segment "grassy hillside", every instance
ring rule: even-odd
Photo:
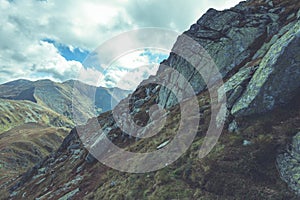
[[[41,159],[57,149],[66,135],[69,131],[69,129],[65,128],[50,127],[46,125],[31,122],[15,127],[8,131],[4,132],[0,135],[0,188],[3,187],[15,178],[41,160]]]
[[[38,162],[39,160],[57,149],[68,132],[69,132],[70,128],[74,126],[71,120],[47,108],[26,100],[14,100],[0,99],[0,186],[8,182],[28,169]]]
[[[45,124],[51,126],[72,128],[73,124],[69,119],[45,107],[39,105],[35,103],[28,101],[18,101],[12,100],[0,99],[0,134],[5,131],[23,124],[31,122]]]
[[[87,119],[95,116],[101,113],[112,109],[112,108],[119,100],[119,98],[124,98],[128,95],[130,91],[113,88],[110,89],[101,87],[96,87],[85,84],[78,81],[71,80],[63,83],[57,83],[50,80],[40,80],[33,82],[26,80],[17,80],[1,85],[0,86],[0,98],[15,100],[27,100],[48,108],[58,113],[67,117],[72,120],[73,118],[73,108],[75,112],[82,116],[82,118]],[[118,99],[114,99],[112,92],[118,95]],[[71,106],[76,98],[76,106]]]
[[[293,134],[299,130],[300,118],[300,108],[299,103],[293,104],[289,107],[281,108],[260,116],[254,116],[246,121],[242,119],[238,120],[239,132],[230,132],[225,129],[213,151],[203,159],[199,159],[198,153],[209,124],[211,114],[208,94],[202,94],[198,97],[202,115],[200,125],[195,139],[188,151],[174,163],[158,171],[141,174],[122,173],[96,162],[92,163],[85,161],[88,153],[82,146],[78,146],[73,151],[68,148],[81,141],[70,133],[70,138],[66,139],[59,151],[53,158],[46,158],[37,170],[28,172],[22,179],[22,186],[13,193],[13,199],[18,199],[24,196],[29,199],[39,198],[46,199],[56,199],[70,197],[76,199],[187,199],[296,199],[293,193],[288,190],[287,186],[281,179],[275,165],[277,152],[283,150]],[[149,139],[136,140],[122,137],[122,132],[114,128],[107,136],[113,140],[115,144],[133,152],[147,152],[155,150],[163,142],[174,137],[180,117],[179,107],[175,106],[170,111],[166,126],[159,134]],[[98,118],[100,124],[110,123],[112,115],[109,111]],[[94,133],[91,125],[86,125],[86,135]],[[46,169],[42,173],[39,169]]]
[[[88,118],[94,115],[93,99],[88,97],[91,92],[96,91],[96,107],[99,112],[110,109],[111,98],[110,89],[94,87],[73,81],[68,81],[64,83],[56,83],[49,80],[42,80],[34,82],[23,80],[18,80],[0,85],[0,188],[3,188],[21,174],[36,164],[43,158],[56,150],[62,142],[64,138],[74,125],[72,121],[72,103],[74,93],[77,97],[78,103],[75,110],[84,118]],[[80,89],[74,90],[74,84],[80,84]],[[122,94],[123,90],[118,90],[118,94]],[[127,90],[124,95],[128,93]]]
[[[0,97],[3,98],[8,99],[12,99],[16,98],[24,91],[28,90],[33,87],[32,82],[27,80],[22,79],[18,79],[20,80],[17,80],[0,85]],[[23,99],[26,100],[28,99]],[[30,99],[32,99],[31,97]],[[32,95],[31,96],[32,98]]]

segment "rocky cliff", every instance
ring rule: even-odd
[[[157,135],[150,138],[138,139],[127,134],[119,128],[111,111],[90,120],[86,125],[75,128],[66,138],[57,152],[47,157],[11,185],[9,197],[13,199],[27,198],[48,199],[297,199],[300,191],[298,157],[299,137],[294,135],[299,132],[300,116],[299,94],[300,85],[299,38],[300,4],[299,0],[248,0],[228,10],[218,11],[211,9],[184,33],[200,44],[207,51],[219,70],[225,84],[218,89],[218,98],[227,97],[225,127],[217,144],[207,156],[201,159],[198,156],[198,151],[202,144],[211,118],[216,118],[210,109],[214,99],[211,100],[203,77],[193,69],[202,64],[195,55],[195,47],[186,45],[180,39],[184,36],[179,37],[168,59],[163,61],[156,76],[144,82],[154,79],[178,83],[175,92],[155,84],[141,84],[129,99],[119,102],[118,109],[126,109],[126,101],[130,101],[130,111],[125,119],[132,117],[136,124],[147,127],[154,123],[156,124],[163,120],[163,116],[167,115],[166,122]],[[175,96],[186,90],[179,77],[168,73],[166,65],[176,70],[188,80],[197,94],[200,120],[195,138],[189,149],[176,161],[157,171],[140,174],[123,173],[109,168],[97,161],[84,147],[77,132],[84,131],[94,145],[101,144],[106,145],[99,138],[107,137],[115,144],[124,149],[133,152],[147,152],[163,148],[176,137],[181,115],[180,110],[191,103],[189,98],[179,105]],[[164,114],[151,110],[156,103],[167,109]],[[174,53],[178,48],[185,52],[187,60]],[[186,123],[192,122],[195,116],[186,116]],[[129,130],[132,124],[124,122]],[[99,131],[99,123],[103,130]],[[286,148],[291,143],[291,149]],[[152,118],[154,114],[159,117]],[[178,148],[182,145],[179,141]]]
[[[289,6],[287,1],[250,1],[244,2],[229,10],[221,11],[211,9],[184,33],[192,38],[196,41],[209,53],[219,70],[224,79],[229,79],[224,87],[227,94],[229,108],[234,116],[248,115],[263,112],[270,110],[275,106],[285,104],[295,94],[300,84],[297,80],[300,80],[299,73],[299,21],[298,2],[290,2]],[[208,88],[200,75],[191,68],[204,64],[200,62],[190,63],[176,54],[171,53],[170,57],[164,62],[164,64],[176,69],[193,83],[194,90],[198,93]],[[168,90],[164,88],[160,90],[159,100],[162,105],[168,107],[177,103]],[[184,51],[194,52],[193,46],[185,46]],[[178,45],[183,45],[179,38],[173,49],[176,49]],[[166,80],[172,82],[178,82],[175,76],[175,80]],[[163,72],[162,66],[159,72]],[[180,88],[181,91],[186,88]],[[190,55],[195,56],[192,52]],[[294,7],[291,6],[295,3]]]

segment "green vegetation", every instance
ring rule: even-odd
[[[217,144],[207,157],[199,160],[198,152],[209,124],[210,112],[207,106],[208,98],[207,94],[200,94],[199,99],[200,105],[204,110],[204,119],[199,128],[197,136],[188,151],[175,162],[169,166],[158,171],[144,174],[129,174],[110,169],[100,163],[88,164],[83,159],[88,153],[82,149],[81,159],[75,159],[75,155],[70,155],[67,150],[58,156],[56,161],[68,154],[66,161],[56,162],[54,175],[55,179],[55,187],[48,188],[52,183],[50,176],[41,174],[39,178],[30,180],[20,190],[16,199],[26,191],[27,198],[35,198],[45,195],[52,198],[59,198],[79,188],[79,192],[75,194],[74,199],[183,199],[289,199],[296,199],[293,193],[289,191],[285,183],[280,179],[275,163],[277,152],[285,148],[288,141],[299,127],[300,121],[300,105],[293,105],[293,109],[287,108],[278,109],[264,115],[249,117],[246,121],[242,118],[238,120],[239,133],[232,133],[224,130]],[[179,117],[177,113],[178,106],[169,111],[171,116],[168,120],[166,128],[150,141],[146,139],[128,143],[127,149],[143,152],[155,149],[159,143],[165,141],[166,138],[172,138]],[[99,118],[100,121],[109,120],[111,114],[107,113]],[[78,176],[84,177],[79,183],[75,181]],[[68,182],[73,182],[72,187],[65,187]],[[60,188],[64,188],[64,192],[54,193]],[[243,145],[244,140],[250,141],[249,145]],[[45,178],[41,184],[34,184]],[[109,134],[119,134],[117,131]],[[82,169],[78,173],[78,168]]]
[[[13,128],[26,123],[39,123],[55,127],[65,127],[70,128],[74,126],[73,122],[67,118],[53,111],[48,108],[41,106],[29,101],[22,101],[10,100],[0,99],[0,134]]]

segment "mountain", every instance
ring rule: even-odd
[[[55,112],[48,108],[26,100],[21,100],[19,101],[15,100],[1,99],[0,97],[0,111],[1,109],[0,118],[0,134],[14,127],[28,123],[32,122],[33,123],[40,123],[56,127],[61,127],[72,128],[74,125],[72,121],[65,117]]]
[[[0,99],[0,167],[0,187],[2,187],[10,181],[24,172],[30,167],[32,167],[43,158],[57,149],[67,134],[74,125],[72,121],[65,117],[47,108],[26,100],[14,100]]]
[[[107,89],[102,87],[96,88],[77,81],[70,80],[63,83],[56,83],[49,80],[40,80],[34,82],[20,79],[0,85],[0,169],[1,173],[0,178],[0,188],[5,187],[9,182],[17,177],[45,157],[58,149],[64,138],[74,125],[74,122],[72,114],[73,92],[87,95],[81,95],[79,100],[81,104],[77,107],[79,111],[78,116],[84,115],[87,118],[94,116],[94,107],[99,113],[107,111],[111,109],[111,104],[116,104],[116,100],[112,96],[113,93],[117,93],[119,98],[125,97],[128,92],[117,88]],[[92,99],[88,96],[91,92],[95,92],[95,107]]]
[[[25,172],[30,168],[43,159],[43,158],[57,150],[59,146],[70,130],[70,129],[62,127],[53,127],[43,124],[30,122],[13,128],[1,134],[0,135],[0,176],[0,188],[2,188],[9,184],[21,174]]]
[[[299,143],[300,106],[299,102],[300,92],[300,62],[299,58],[300,38],[300,2],[296,0],[247,0],[230,9],[222,11],[210,9],[177,40],[168,59],[162,62],[157,75],[141,83],[131,96],[121,101],[112,112],[107,112],[89,120],[86,124],[74,128],[64,140],[58,150],[45,158],[1,191],[3,198],[18,199],[22,198],[33,199],[278,199],[299,199],[300,183],[299,185],[300,160]],[[184,95],[188,88],[183,78],[171,70],[174,69],[183,75],[197,94],[195,98],[190,94]],[[131,131],[143,137],[152,127],[160,133],[148,138],[138,138],[127,134]],[[219,128],[223,132],[216,141],[216,135],[212,130],[212,137],[205,137],[212,126],[216,132]],[[208,57],[212,58],[225,84],[220,84],[221,80],[213,70],[213,64]],[[157,152],[159,154],[143,154],[138,161],[134,156],[142,154],[126,154],[126,150],[134,153]],[[196,133],[189,148],[184,151],[189,142],[185,139],[195,131]],[[156,79],[160,84],[175,83],[176,87],[165,87],[153,83]],[[134,123],[145,128],[136,133]],[[198,43],[191,46],[186,35]],[[203,77],[194,68],[198,68],[209,77]],[[110,142],[123,149],[120,154]],[[160,170],[150,170],[157,165],[162,166]],[[95,157],[104,160],[105,165],[97,161]],[[122,169],[136,173],[127,173],[115,169]],[[209,56],[205,54],[199,44],[208,52]],[[167,148],[174,143],[176,148]],[[128,101],[131,108],[127,113]],[[165,107],[165,112],[157,109]],[[172,160],[172,155],[179,159]],[[183,155],[177,153],[183,150]],[[138,173],[144,170],[150,172]]]
[[[40,80],[33,82],[21,79],[0,85],[0,98],[15,100],[26,100],[31,101],[48,108],[62,115],[66,116],[73,121],[73,111],[77,113],[85,119],[89,118],[106,111],[111,110],[118,101],[128,95],[130,91],[122,90],[118,88],[107,88],[90,86],[78,81],[70,80],[63,83],[57,83],[50,80]],[[73,98],[75,94],[79,94],[76,99],[78,103],[75,108],[72,105],[74,99]],[[117,93],[117,96],[112,96]]]

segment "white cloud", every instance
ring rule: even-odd
[[[70,79],[76,77],[79,70],[82,66],[80,62],[74,61],[68,61],[63,57],[59,53],[53,45],[46,42],[40,42],[35,42],[24,44],[20,48],[22,49],[11,49],[5,52],[4,55],[1,51],[1,58],[0,81],[5,82],[9,81],[13,79],[25,78],[33,80],[44,78],[48,78],[53,80],[60,81]]]
[[[159,51],[151,51],[151,52],[147,49],[143,49],[130,52],[121,56],[117,58],[104,69],[100,69],[100,70],[96,67],[92,68],[92,66],[86,69],[82,69],[78,78],[80,81],[88,83],[92,85],[99,85],[105,87],[118,87],[124,89],[130,90],[134,90],[139,83],[143,80],[147,78],[151,75],[155,75],[157,71],[159,64],[159,57],[165,56],[165,52]]]
[[[12,1],[0,0],[0,21],[1,25],[0,30],[0,82],[4,82],[12,79],[23,78],[29,78],[33,79],[44,78],[51,78],[55,80],[64,80],[77,77],[81,64],[74,61],[68,61],[60,55],[57,49],[51,44],[45,42],[41,42],[44,38],[49,38],[70,47],[72,49],[76,48],[85,49],[92,51],[103,42],[120,33],[137,28],[144,27],[156,27],[167,28],[182,32],[198,19],[209,7],[214,7],[220,9],[232,6],[238,2],[237,0],[180,0],[176,1],[168,0],[116,0],[112,1],[102,0],[87,0],[83,1],[65,0],[50,0],[46,1],[30,0],[16,0]],[[126,66],[132,65],[139,62],[139,60],[131,61],[128,57]],[[119,72],[116,71],[117,76]]]
[[[124,55],[111,64],[107,69],[101,83],[102,86],[117,86],[117,87],[129,90],[134,90],[139,83],[151,75],[155,75],[158,69],[158,64],[159,60],[155,59],[155,55],[163,54],[166,52],[151,52],[154,54],[154,58],[150,58],[149,56],[144,54],[147,50],[137,50],[139,51],[134,51]]]
[[[81,68],[79,72],[77,77],[80,81],[90,85],[98,86],[101,85],[101,82],[100,82],[103,78],[103,74],[97,70],[90,68]],[[107,85],[102,85],[105,86]]]

